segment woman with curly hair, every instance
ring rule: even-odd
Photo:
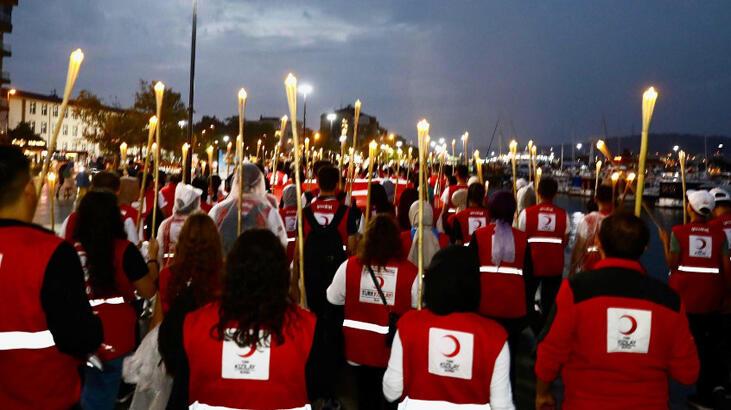
[[[219,406],[229,408],[263,409],[304,407],[309,403],[308,388],[313,370],[310,361],[315,331],[316,320],[314,315],[296,305],[290,296],[290,275],[285,251],[279,239],[269,230],[254,229],[244,232],[236,241],[226,259],[223,291],[218,299],[188,314],[168,335],[173,354],[162,354],[168,370],[174,369],[175,384],[168,408],[188,408],[192,406]],[[161,348],[163,344],[163,334],[161,329]]]
[[[355,372],[358,389],[357,397],[359,409],[384,409],[389,407],[382,393],[381,382],[389,359],[391,330],[395,331],[395,319],[410,309],[415,303],[417,269],[413,264],[403,258],[398,226],[390,215],[379,214],[369,221],[358,255],[350,258],[339,267],[327,292],[327,300],[334,305],[344,305],[343,333],[345,342],[345,356]]]

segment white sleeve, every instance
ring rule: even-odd
[[[158,207],[161,209],[165,208],[167,205],[167,201],[166,201],[164,196],[161,191],[158,191]]]
[[[138,245],[139,241],[139,237],[136,230],[135,222],[130,218],[125,218],[124,223],[124,228],[128,241],[132,242],[133,244]]]
[[[568,212],[565,212],[566,224],[566,226],[565,235],[569,235],[571,231],[571,227],[570,220]]]
[[[346,260],[339,267],[335,274],[332,282],[326,291],[327,299],[332,305],[344,305],[346,298],[346,274],[348,261]]]
[[[158,243],[158,251],[157,260],[160,265],[158,266],[162,266],[163,257],[165,245],[163,242],[164,238],[164,231],[166,228],[166,226],[172,221],[167,219],[162,222],[158,228],[157,232],[156,239]],[[152,258],[149,255],[148,258]]]
[[[269,213],[268,218],[268,222],[269,228],[279,239],[282,244],[286,249],[288,242],[287,232],[281,217],[281,216],[277,210],[278,209],[272,208]]]
[[[446,208],[449,203],[449,188],[445,186],[444,188],[443,186],[443,191],[441,195],[441,200],[443,204],[443,208],[447,209]]]
[[[525,232],[526,228],[526,211],[522,210],[519,215],[518,220],[518,224],[517,228],[522,231]]]
[[[417,308],[418,298],[418,282],[419,278],[417,272],[417,275],[414,280],[411,287],[411,304],[412,308]]]
[[[383,392],[385,397],[389,402],[393,402],[399,399],[403,394],[403,349],[398,330],[397,330],[394,337],[389,360],[387,368],[383,378]]]
[[[515,406],[513,402],[510,379],[510,350],[506,341],[496,360],[494,365],[490,388],[490,405],[492,410],[515,410]]]
[[[59,236],[65,239],[66,238],[71,238],[71,237],[73,233],[69,233],[67,236],[66,230],[70,216],[69,214],[64,220],[61,225],[59,230],[60,234]]]

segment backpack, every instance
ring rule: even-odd
[[[338,228],[348,209],[348,206],[340,205],[332,221],[327,226],[322,226],[315,217],[310,207],[303,208],[303,216],[308,222],[311,228],[304,242],[304,279],[308,306],[310,310],[319,315],[325,311],[329,304],[326,299],[326,291],[332,281],[337,270],[347,257]]]

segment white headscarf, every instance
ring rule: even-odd
[[[187,215],[195,211],[200,209],[200,203],[201,195],[203,191],[188,184],[178,183],[175,190],[175,196],[173,208],[174,213],[180,215]]]
[[[467,206],[467,201],[468,189],[459,189],[452,194],[451,200],[453,205],[457,212],[464,210]]]
[[[433,210],[431,206],[428,202],[424,202],[422,224],[424,230],[423,241],[424,266],[427,266],[431,261],[433,257],[440,249],[438,234],[433,227]],[[409,212],[409,217],[412,227],[412,242],[408,256],[408,260],[415,264],[418,264],[418,241],[415,231],[418,227],[419,223],[418,217],[419,201],[415,201],[411,206]]]

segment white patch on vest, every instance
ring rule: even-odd
[[[712,247],[713,245],[711,236],[689,235],[689,256],[699,258],[711,258],[712,254]]]
[[[315,212],[313,212],[315,218],[318,222],[319,224],[323,226],[327,226],[331,223],[334,218],[335,214],[331,213]]]
[[[539,212],[538,217],[537,230],[543,232],[554,232],[556,229],[556,214],[552,213]]]
[[[287,215],[289,216],[285,216],[285,228],[287,232],[292,232],[296,230],[297,228],[296,229],[297,216],[295,215]]]
[[[487,219],[484,217],[468,217],[468,234],[471,235],[479,228],[487,226]]]
[[[3,256],[4,256],[1,252],[0,254],[0,267],[2,267]]]
[[[474,335],[469,333],[455,331],[437,328],[429,328],[428,369],[429,373],[434,375],[468,380],[472,380],[472,373],[474,350]]]
[[[616,352],[645,354],[648,353],[651,334],[652,311],[646,310],[630,309],[620,308],[607,308],[607,352],[612,353]]]
[[[373,270],[386,299],[388,305],[393,306],[395,303],[395,295],[398,272],[398,267],[386,267]],[[360,290],[359,301],[362,303],[379,304],[383,303],[374,284],[367,267],[364,266],[361,273]]]
[[[265,380],[269,380],[270,357],[271,353],[270,342],[270,336],[265,341],[260,343],[257,347],[239,347],[234,341],[228,340],[224,340],[222,344],[222,367],[221,378],[226,379]]]

